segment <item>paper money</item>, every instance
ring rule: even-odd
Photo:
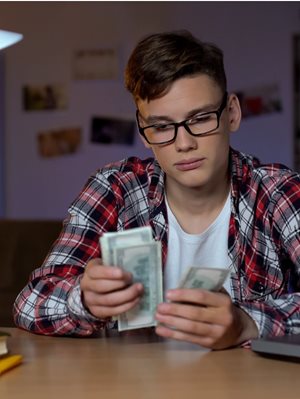
[[[162,278],[161,243],[153,240],[151,227],[146,227],[136,228],[119,232],[113,232],[105,233],[100,239],[103,265],[119,266],[132,273],[134,282],[141,282],[144,287],[144,293],[140,303],[133,309],[117,317],[118,323],[118,330],[121,331],[132,329],[150,327],[156,325],[154,318],[155,311],[158,303],[162,302],[163,295]]]
[[[199,288],[212,291],[219,291],[223,285],[229,273],[228,269],[219,268],[201,267],[197,267],[191,266],[186,272],[182,278],[179,287],[182,288]]]
[[[157,324],[154,316],[157,305],[163,301],[162,286],[161,251],[161,243],[154,241],[151,243],[128,247],[115,248],[114,253],[116,264],[117,264],[133,274],[133,282],[141,282],[144,288],[144,292],[140,302],[132,309],[120,315],[118,319],[118,330],[121,331],[132,329],[142,328],[154,326]]]
[[[136,245],[142,243],[149,243],[153,241],[152,235],[152,231],[150,225],[145,227],[135,228],[118,232],[108,232],[103,234],[100,238],[101,251],[103,264],[106,265],[117,265],[114,262],[114,257],[113,250],[118,247],[126,247]]]

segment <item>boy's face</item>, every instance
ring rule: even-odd
[[[237,96],[230,95],[227,104],[221,115],[218,130],[206,136],[193,136],[188,133],[183,126],[179,126],[176,140],[168,144],[160,145],[150,145],[143,139],[146,147],[151,148],[157,160],[166,174],[168,186],[172,185],[181,189],[213,188],[219,182],[220,178],[224,179],[224,175],[228,169],[229,133],[239,128],[241,114]],[[140,122],[142,127],[157,123],[162,124],[173,122],[180,122],[191,117],[194,111],[200,112],[217,111],[221,105],[223,93],[214,81],[206,75],[198,75],[193,77],[185,77],[174,82],[167,93],[161,97],[150,101],[138,99],[137,104],[140,116]]]

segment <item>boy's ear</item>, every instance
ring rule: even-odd
[[[238,130],[241,122],[241,118],[242,116],[240,104],[239,100],[236,94],[231,94],[229,97],[228,102],[228,106],[229,124],[229,128],[230,132],[234,132]]]

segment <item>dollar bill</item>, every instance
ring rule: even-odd
[[[162,302],[163,295],[162,280],[161,249],[161,243],[153,240],[151,227],[147,226],[118,232],[113,232],[105,233],[100,239],[100,243],[103,263],[104,265],[119,266],[132,273],[134,282],[139,281],[144,285],[144,293],[140,303],[133,309],[115,318],[118,322],[118,330],[121,331],[132,329],[150,327],[155,325],[154,316],[157,304]]]
[[[133,282],[142,282],[144,289],[144,293],[139,303],[132,309],[122,314],[118,318],[118,331],[156,326],[156,321],[154,317],[157,305],[163,301],[162,275],[161,260],[161,242],[153,242],[146,244],[141,244],[137,246],[114,248],[114,257],[117,264],[133,274]]]
[[[229,270],[221,268],[200,267],[196,267],[192,266],[186,272],[182,278],[179,287],[182,288],[199,288],[212,291],[218,291],[220,290],[229,274]]]
[[[126,247],[142,243],[149,243],[153,240],[152,235],[152,231],[150,226],[146,226],[118,232],[109,232],[105,233],[100,237],[100,241],[102,260],[104,265],[117,265],[114,262],[114,249],[120,247]]]

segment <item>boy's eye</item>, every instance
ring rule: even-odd
[[[166,124],[164,125],[156,125],[152,127],[155,129],[156,132],[170,131],[169,130],[173,129],[173,125],[170,125]]]
[[[213,118],[212,114],[208,114],[204,115],[200,115],[196,116],[189,121],[189,124],[191,124],[204,123],[209,121]]]

